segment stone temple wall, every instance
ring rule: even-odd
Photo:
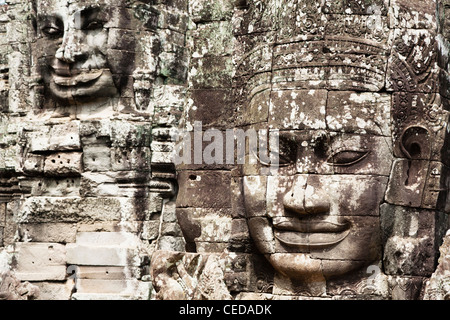
[[[293,0],[82,0],[0,0],[0,299],[80,300],[85,299],[208,299],[212,300],[281,299],[450,299],[449,230],[449,96],[450,2],[446,0]]]

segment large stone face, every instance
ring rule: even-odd
[[[442,242],[449,226],[449,87],[450,13],[448,0],[321,0],[224,0],[128,1],[110,0],[16,0],[0,2],[0,299],[448,299],[448,241]]]

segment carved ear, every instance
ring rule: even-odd
[[[430,134],[428,130],[422,127],[417,126],[413,126],[406,129],[403,133],[400,140],[400,147],[405,156],[409,159],[414,160],[427,160],[430,158],[431,150],[431,143]]]

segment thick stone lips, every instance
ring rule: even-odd
[[[66,76],[54,75],[53,78],[54,81],[57,85],[66,87],[75,86],[81,83],[84,84],[98,79],[102,76],[103,72],[102,68],[100,70],[85,72],[81,72],[81,73],[74,76]]]
[[[342,241],[349,235],[351,226],[350,221],[334,222],[323,220],[311,220],[303,221],[300,219],[292,218],[274,218],[273,225],[275,230],[274,235],[280,242],[286,245],[300,248],[301,249],[307,249],[322,248],[332,246]]]

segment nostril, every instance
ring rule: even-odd
[[[300,214],[305,214],[306,212],[304,206],[304,198],[302,195],[298,195],[294,192],[290,192],[285,195],[285,196],[283,200],[283,205],[284,209],[288,212]]]

